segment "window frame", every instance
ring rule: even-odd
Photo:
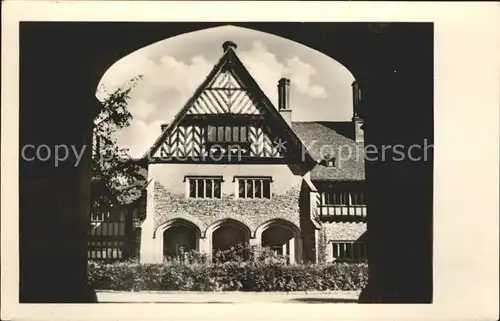
[[[361,207],[366,206],[364,191],[350,191],[349,194],[349,202],[350,206],[352,206],[357,207],[355,206]],[[355,197],[361,196],[362,203],[360,204],[355,204],[353,200],[354,199],[353,196],[357,196]]]
[[[104,213],[100,212],[101,213],[93,213],[92,212],[90,221],[93,223],[99,223],[104,221]]]
[[[101,212],[99,213],[91,213],[91,217],[90,219],[91,223],[100,223],[104,222],[111,216],[111,212]],[[95,217],[99,216],[98,217],[98,218]]]
[[[252,200],[272,200],[272,184],[274,181],[271,176],[234,176],[233,180],[235,187],[235,199]],[[252,186],[252,191],[253,197],[246,196],[247,193],[245,193],[245,197],[241,197],[239,191],[240,193],[240,181],[245,181],[245,184],[247,184],[247,181],[253,181]],[[256,197],[256,193],[255,184],[256,181],[261,181],[260,193],[261,195],[260,197]],[[264,194],[265,186],[264,181],[269,181],[269,197],[265,197],[265,192]],[[245,187],[245,192],[248,190]]]
[[[331,240],[327,243],[331,245],[330,249],[331,257],[333,261],[342,260],[346,260],[359,262],[367,260],[367,246],[366,242],[359,242],[356,240]],[[348,249],[347,247],[342,247],[342,244],[347,244],[345,245],[352,247],[349,249],[351,253],[355,253],[354,257],[352,257],[345,255]],[[339,256],[335,256],[336,249],[335,249],[337,245],[340,245],[339,249],[344,248],[344,256],[340,256],[341,250],[338,251]],[[359,246],[356,251],[356,245]]]
[[[186,189],[185,194],[186,198],[193,199],[222,199],[222,190],[223,176],[212,176],[200,175],[202,176],[194,175],[187,175],[183,178],[186,185]],[[199,184],[198,186],[198,181],[203,181],[203,198],[198,195]],[[211,181],[211,187],[212,191],[211,193],[211,197],[206,197],[207,187],[207,181]],[[195,181],[196,186],[195,191],[195,196],[191,196],[191,181]],[[215,189],[215,185],[216,181],[219,185],[219,191],[218,196],[216,196]]]
[[[235,144],[246,143],[250,142],[249,125],[215,125],[208,124],[206,127],[207,136],[205,141],[210,144],[225,144],[223,145],[231,144]],[[210,129],[214,130],[212,135],[216,138],[215,139],[211,139]],[[245,140],[240,139],[243,136],[245,136]],[[238,136],[236,141],[234,136]],[[227,136],[230,136],[230,139],[227,139]],[[237,132],[234,128],[238,128]],[[241,134],[244,132],[244,135]],[[222,138],[218,136],[222,136]],[[234,134],[237,133],[237,135]]]
[[[237,159],[250,157],[251,149],[250,124],[243,124],[239,123],[231,125],[215,123],[213,124],[210,123],[205,125],[206,127],[205,141],[204,145],[209,154],[212,155],[220,160],[229,158],[230,159]],[[238,139],[234,139],[236,135]],[[231,139],[226,139],[228,137]]]
[[[362,207],[367,205],[364,201],[364,193],[359,191],[336,191],[332,193],[331,193],[327,190],[328,191],[323,191],[321,194],[322,202],[321,206],[330,207],[336,206],[343,207],[341,206],[348,207]],[[341,194],[344,195],[344,200],[348,201],[342,204],[328,203],[327,204],[327,199],[329,200],[330,195],[334,195],[336,196]],[[353,196],[354,192],[356,194],[361,194],[362,196],[362,200],[363,200],[362,204],[355,204],[353,200]]]
[[[324,206],[348,206],[350,202],[349,197],[349,195],[347,191],[335,191],[331,193],[329,191],[325,191],[322,197],[323,197],[322,201]],[[342,200],[343,198],[344,203],[329,203],[330,199],[337,199],[338,195],[339,196],[342,195]],[[347,202],[345,202],[346,200],[346,193],[347,195]]]

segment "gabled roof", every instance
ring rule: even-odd
[[[195,92],[182,108],[175,116],[172,122],[169,123],[150,149],[144,154],[143,159],[148,157],[148,155],[154,155],[169,134],[182,120],[196,100],[209,85],[216,75],[224,68],[229,66],[252,94],[258,98],[262,104],[262,106],[281,128],[284,134],[292,139],[292,144],[297,147],[298,152],[302,150],[302,145],[301,141],[283,118],[277,109],[272,103],[256,82],[234,51],[234,46],[226,46],[224,54]],[[306,152],[306,162],[314,162],[313,157]]]
[[[350,181],[365,180],[364,159],[364,150],[351,138],[353,125],[351,122],[293,122],[292,125],[294,131],[301,140],[305,147],[316,161],[320,162],[325,153],[332,152],[333,156],[337,158],[337,163],[335,167],[328,167],[323,163],[316,165],[311,172],[311,180],[316,181],[325,180]],[[351,152],[351,157],[349,157],[349,149]]]

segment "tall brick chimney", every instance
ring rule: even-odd
[[[354,138],[357,143],[364,146],[364,140],[363,119],[358,115],[359,107],[361,100],[361,91],[357,82],[355,80],[352,84],[353,94],[353,116],[352,118]]]
[[[291,126],[292,124],[292,112],[290,104],[290,80],[286,78],[281,78],[278,82],[278,109],[280,113],[287,123]]]

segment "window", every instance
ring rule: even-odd
[[[332,242],[332,256],[334,260],[352,260],[359,261],[367,259],[366,251],[366,247],[365,243],[359,242],[360,243],[350,242]]]
[[[337,158],[331,153],[328,152],[324,154],[323,157],[321,164],[324,166],[329,167],[336,167],[337,165]]]
[[[91,221],[94,222],[100,222],[104,221],[104,214],[102,213],[92,213],[91,217]]]
[[[335,167],[336,165],[336,159],[334,158],[332,159],[330,159],[326,161],[326,167]]]
[[[272,179],[268,177],[256,178],[245,178],[239,177],[241,178],[236,178],[238,190],[237,194],[239,198],[260,199],[271,199],[271,185]]]
[[[248,156],[250,152],[249,132],[247,126],[215,126],[209,125],[207,128],[207,148],[210,152],[210,155],[217,156],[229,156],[227,157],[236,156]]]
[[[221,198],[221,189],[222,177],[187,177],[188,185],[188,194],[190,198]]]
[[[207,141],[211,143],[244,143],[249,141],[248,137],[248,133],[247,126],[215,126],[209,125],[207,128]]]
[[[107,213],[101,212],[96,212],[91,214],[91,222],[101,222],[105,221],[105,219],[109,217],[110,213],[108,211]]]
[[[323,205],[330,205],[347,206],[349,205],[354,206],[358,206],[365,205],[364,201],[363,192],[357,192],[335,191],[329,191],[323,193]]]
[[[337,192],[329,191],[324,193],[324,204],[327,205],[348,205],[349,203],[349,196],[347,192],[343,192],[335,191]]]
[[[351,196],[351,205],[365,205],[363,193],[361,192],[352,192],[350,196]]]

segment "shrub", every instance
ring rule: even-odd
[[[142,264],[133,261],[118,263],[110,263],[89,262],[89,283],[96,289],[102,289],[132,291],[150,290],[179,291],[301,291],[328,290],[357,290],[363,288],[367,281],[367,265],[363,263],[349,263],[345,262],[325,264],[286,264],[286,259],[264,249],[251,249],[246,252],[240,248],[232,250],[243,255],[233,257],[229,251],[215,256],[212,263],[195,253],[187,254],[184,258],[167,261],[161,264]]]

